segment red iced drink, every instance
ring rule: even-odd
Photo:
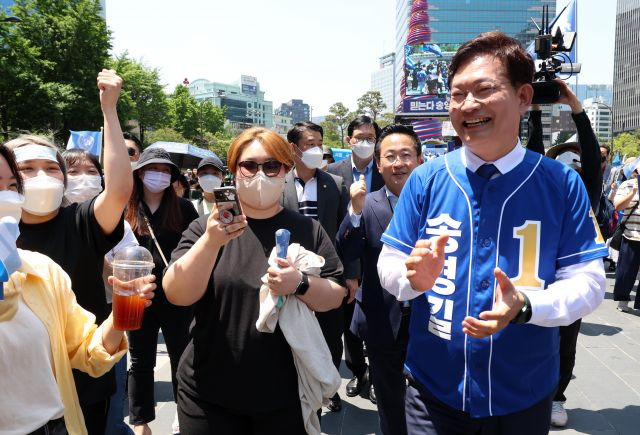
[[[144,277],[152,273],[154,265],[152,256],[144,247],[134,246],[125,249],[117,253],[112,264],[114,276],[112,306],[114,329],[127,331],[140,329],[142,324],[146,300],[139,296],[139,291],[145,284]]]

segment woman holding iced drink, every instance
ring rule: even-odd
[[[0,390],[6,399],[0,409],[0,428],[2,433],[11,434],[47,433],[54,434],[87,434],[72,374],[72,368],[81,370],[94,377],[103,375],[127,352],[127,341],[122,331],[115,330],[111,315],[98,326],[94,315],[81,307],[77,302],[68,275],[49,258],[40,253],[17,249],[18,225],[25,199],[23,184],[12,153],[4,145],[0,145],[0,283],[2,287],[0,299]],[[145,299],[153,298],[153,277],[148,277],[140,290],[140,296]]]

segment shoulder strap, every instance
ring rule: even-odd
[[[634,207],[633,207],[628,215],[625,215],[624,219],[621,221],[620,225],[624,225],[631,216],[636,209],[637,209],[638,205],[640,205],[640,200],[639,203],[638,201]]]
[[[153,230],[149,220],[144,209],[144,208],[143,204],[140,204],[140,210],[143,217],[146,225],[154,242],[157,249],[165,265],[165,267],[168,267],[168,263],[156,237]]]

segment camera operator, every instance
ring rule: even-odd
[[[558,79],[554,79],[560,89],[560,97],[556,103],[561,104],[566,104],[570,106],[572,113],[572,117],[576,126],[578,139],[581,150],[581,178],[587,190],[592,209],[597,212],[602,190],[602,183],[601,156],[599,144],[588,117],[583,109],[582,105],[565,81]],[[527,149],[545,154],[542,138],[542,132],[541,111],[539,105],[532,105],[528,122],[528,132]]]
[[[563,80],[555,79],[560,89],[560,97],[557,103],[570,105],[572,113],[572,117],[577,128],[578,142],[580,149],[580,171],[578,171],[587,191],[592,210],[597,211],[599,207],[602,191],[601,155],[599,145],[588,118],[579,100]],[[552,425],[562,427],[567,424],[568,417],[563,405],[566,400],[564,393],[572,377],[572,371],[575,364],[576,345],[581,322],[581,318],[570,325],[560,327],[560,379],[553,403],[551,418]],[[544,154],[544,148],[542,140],[542,132],[541,111],[539,105],[532,105],[528,122],[529,129],[529,136],[527,142],[527,149]],[[549,156],[557,158],[561,156],[562,151],[556,156]]]

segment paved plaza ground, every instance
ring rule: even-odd
[[[583,319],[578,345],[574,378],[566,391],[569,423],[565,429],[552,429],[551,433],[555,435],[583,434],[596,435],[640,435],[640,310],[622,314],[616,310],[612,295],[613,275],[609,273],[607,294],[603,303],[595,312]],[[343,391],[351,373],[344,367],[341,371],[343,384],[339,392],[343,400],[343,410],[339,413],[324,412],[322,420],[323,433],[330,434],[359,435],[379,433],[376,406],[364,397],[347,398]],[[158,348],[158,360],[155,383],[157,403],[156,412],[157,418],[151,425],[153,432],[162,435],[170,433],[176,407],[172,400],[169,361],[164,343],[159,343]]]

